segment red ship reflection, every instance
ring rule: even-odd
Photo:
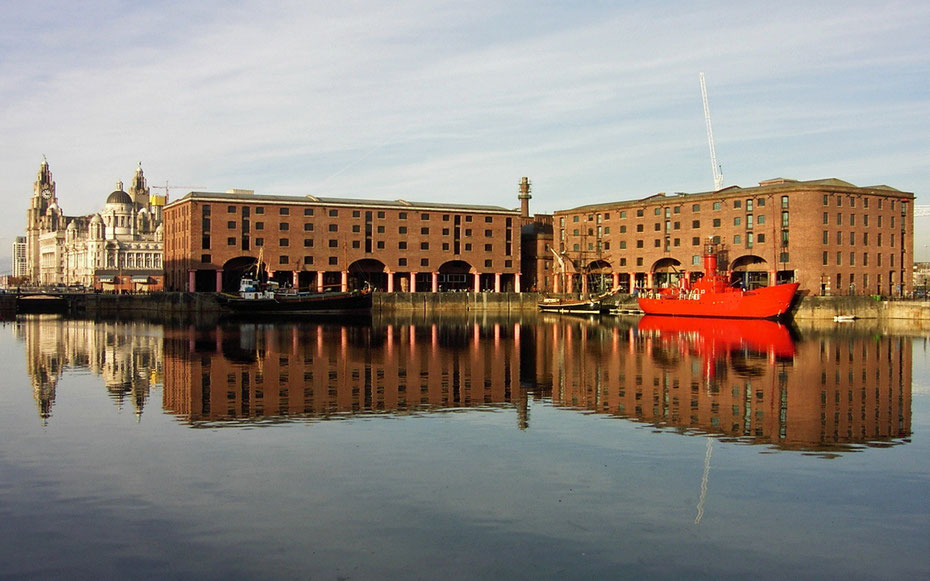
[[[714,360],[730,352],[748,350],[767,355],[773,358],[789,359],[795,357],[795,345],[788,328],[780,323],[763,320],[701,318],[676,318],[646,315],[640,320],[637,326],[639,333],[652,333],[661,339],[667,339],[706,357],[707,359]]]

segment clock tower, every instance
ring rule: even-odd
[[[57,204],[56,186],[44,155],[34,185],[33,193],[27,213],[26,238],[26,275],[32,283],[39,283],[40,252],[39,247],[39,239],[45,228],[45,215],[50,205]]]

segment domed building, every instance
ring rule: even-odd
[[[65,216],[59,205],[55,185],[47,161],[43,159],[36,180],[30,207],[27,211],[26,246],[27,276],[32,283],[42,286],[62,285],[87,287],[102,291],[154,291],[163,289],[163,230],[161,225],[165,197],[151,195],[141,165],[137,168],[128,192],[120,181],[107,197],[103,208],[99,213],[83,216]]]

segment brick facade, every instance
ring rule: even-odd
[[[427,291],[520,291],[521,212],[500,207],[329,198],[256,195],[250,192],[233,191],[226,193],[193,192],[165,207],[165,258],[166,284],[169,290],[208,291],[236,291],[241,274],[253,266],[260,255],[267,273],[280,282],[304,289],[345,290],[369,284],[387,292]]]
[[[673,284],[682,276],[694,277],[701,272],[702,246],[710,237],[722,248],[720,264],[732,279],[750,287],[789,281],[800,282],[800,292],[811,294],[871,294],[898,296],[912,292],[914,195],[885,186],[860,187],[835,179],[802,182],[777,178],[750,188],[731,187],[715,192],[692,194],[659,194],[639,200],[587,206],[554,212],[554,247],[561,256],[553,258],[551,288],[556,292],[585,292],[618,288],[624,291]]]

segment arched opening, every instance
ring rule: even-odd
[[[589,293],[602,293],[611,290],[613,285],[612,267],[607,261],[601,260],[596,260],[589,263],[585,269],[587,280],[587,288]]]
[[[658,288],[677,286],[679,283],[679,279],[682,275],[680,268],[681,264],[678,260],[671,258],[664,258],[655,262],[652,267],[653,277],[653,287]]]
[[[384,291],[387,287],[387,276],[385,264],[380,261],[373,259],[363,259],[351,263],[348,268],[348,290],[362,289],[368,286]]]
[[[742,255],[731,262],[731,269],[730,284],[736,286],[746,289],[752,289],[767,286],[771,284],[769,274],[769,266],[766,260],[759,256],[755,255]]]
[[[257,258],[248,256],[241,256],[229,260],[223,264],[222,285],[221,292],[232,293],[238,292],[241,278],[247,274],[254,276],[256,275]],[[267,274],[263,269],[261,273],[263,282],[267,278]],[[215,285],[215,277],[212,285]]]
[[[464,292],[472,290],[474,285],[473,268],[468,262],[458,260],[444,262],[438,269],[439,277],[438,284],[440,292]]]

